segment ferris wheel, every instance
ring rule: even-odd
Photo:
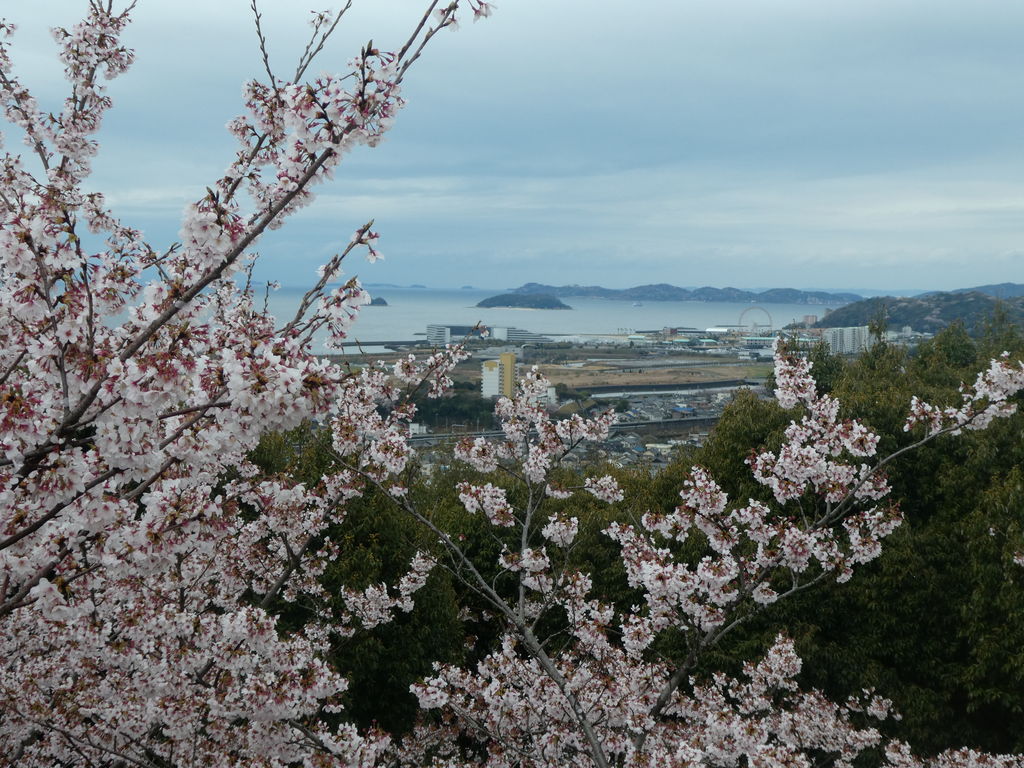
[[[739,318],[738,325],[742,327],[748,327],[753,335],[766,331],[770,332],[773,328],[773,322],[770,314],[767,310],[760,306],[754,306],[748,307],[742,311]],[[746,320],[754,312],[754,318],[749,321],[749,326]],[[760,318],[766,320],[766,323],[759,323]],[[758,317],[758,313],[762,314],[763,318]]]

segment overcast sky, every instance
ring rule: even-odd
[[[661,282],[687,286],[784,287],[895,291],[945,289],[1024,279],[1024,5],[1017,0],[649,0],[632,4],[607,0],[500,0],[494,17],[439,36],[405,81],[407,105],[381,147],[357,151],[315,203],[261,243],[260,277],[298,286],[365,221],[375,217],[386,260],[373,265],[354,261],[347,268],[365,281],[499,288],[529,282],[602,284],[611,287]],[[248,0],[141,0],[126,41],[136,49],[137,65],[109,87],[116,106],[105,122],[94,182],[117,212],[160,246],[175,239],[181,210],[224,170],[234,151],[224,123],[240,111],[240,84],[261,71]],[[46,106],[59,104],[62,86],[48,27],[73,24],[85,1],[5,2],[0,12],[21,26],[13,44],[18,73]],[[369,37],[381,48],[397,48],[424,5],[420,0],[357,0],[344,28],[313,70],[338,71]],[[307,14],[295,0],[263,0],[275,70],[290,69],[307,32]]]

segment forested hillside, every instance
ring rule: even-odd
[[[1024,323],[1024,298],[1010,298],[1000,299],[979,291],[928,294],[916,297],[879,297],[861,300],[836,309],[817,322],[814,327],[824,328],[868,325],[883,320],[891,330],[909,326],[916,332],[934,333],[958,321],[971,333],[979,332],[994,314],[999,312],[1015,323]]]

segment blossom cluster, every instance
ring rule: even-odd
[[[664,672],[660,664],[639,662],[609,644],[599,642],[599,632],[592,647],[595,658],[588,662],[557,665],[559,684],[510,636],[470,674],[445,667],[413,688],[421,707],[459,712],[503,748],[489,751],[484,763],[450,758],[446,765],[482,765],[497,768],[525,765],[591,765],[659,766],[813,765],[810,755],[828,756],[832,764],[849,767],[860,753],[882,742],[878,729],[854,725],[855,717],[867,711],[880,720],[887,715],[886,703],[874,697],[837,706],[817,691],[799,692],[794,680],[801,667],[791,639],[781,635],[758,663],[746,665],[742,679],[718,674],[706,684],[695,685],[690,695],[675,694],[664,709],[665,717],[654,719],[650,713],[657,705],[659,679]],[[593,760],[591,746],[575,724],[577,710],[591,714],[593,734],[602,747],[601,759]],[[601,611],[591,606],[591,617],[600,621]]]
[[[1009,399],[1024,387],[1024,361],[1014,365],[1009,362],[1007,353],[1003,353],[1002,357],[991,361],[988,369],[979,373],[973,386],[961,386],[962,405],[958,408],[950,407],[944,408],[926,403],[915,395],[912,399],[910,413],[904,425],[904,430],[909,431],[919,424],[926,425],[929,434],[933,435],[947,431],[957,435],[962,429],[975,430],[985,429],[995,419],[1009,416],[1016,412],[1017,405]]]
[[[413,595],[426,584],[427,578],[434,566],[434,561],[421,552],[415,555],[410,565],[410,570],[401,578],[393,595],[386,584],[373,584],[361,590],[344,589],[342,594],[346,605],[351,614],[358,618],[363,627],[370,628],[389,622],[392,618],[395,610],[400,610],[407,613],[414,608]]]
[[[879,499],[887,495],[889,489],[884,477],[877,474],[865,463],[855,465],[837,459],[842,457],[867,458],[875,455],[879,437],[855,419],[839,419],[839,401],[827,395],[818,396],[809,361],[787,355],[780,347],[776,349],[776,398],[783,407],[792,408],[799,404],[805,406],[807,411],[798,423],[793,421],[786,431],[786,442],[777,454],[766,451],[755,456],[749,462],[758,481],[770,487],[779,503],[798,498],[811,489],[830,502],[837,502],[852,494],[857,498]]]

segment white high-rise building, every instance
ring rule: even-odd
[[[868,326],[859,326],[855,327],[843,327],[822,329],[822,337],[828,346],[831,353],[839,355],[845,355],[858,354],[872,345],[872,339]]]

